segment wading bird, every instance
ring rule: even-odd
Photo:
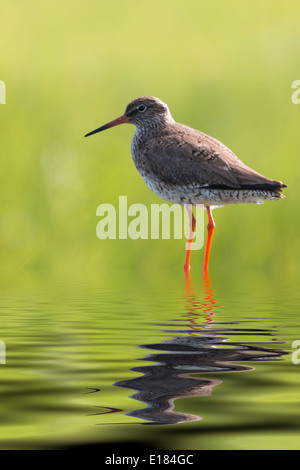
[[[281,191],[286,185],[281,182],[267,178],[248,167],[229,149],[219,141],[199,131],[174,121],[167,105],[157,98],[147,96],[136,99],[130,102],[122,116],[88,133],[85,137],[124,123],[134,124],[137,128],[131,144],[131,151],[134,164],[148,186],[152,191],[166,201],[183,205],[191,205],[204,204],[208,217],[208,232],[204,262],[204,272],[207,274],[213,233],[215,225],[211,212],[213,208],[236,203],[260,203],[266,200],[276,200],[282,197]],[[191,209],[188,208],[190,220],[191,232],[184,268],[187,273],[190,267],[191,244],[196,221]]]

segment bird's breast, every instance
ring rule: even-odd
[[[149,176],[151,172],[149,160],[147,157],[147,154],[149,150],[149,140],[151,137],[145,130],[141,129],[137,129],[133,137],[131,144],[131,153],[133,161],[137,169],[141,175],[144,179]]]
[[[182,204],[187,203],[186,199],[182,193],[175,188],[171,181],[172,166],[169,169],[167,178],[164,174],[163,176],[163,171],[157,171],[156,165],[154,165],[154,161],[160,160],[160,156],[159,153],[154,155],[151,143],[152,135],[138,129],[135,133],[131,145],[131,153],[135,166],[147,185],[152,191],[163,199],[169,202]]]

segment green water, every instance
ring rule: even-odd
[[[1,297],[1,337],[6,345],[6,364],[1,364],[1,448],[68,448],[79,445],[111,443],[137,443],[161,449],[286,448],[299,448],[299,366],[292,363],[292,342],[300,337],[298,315],[300,303],[293,284],[283,287],[260,282],[250,284],[245,277],[233,278],[224,286],[199,275],[186,280],[180,272],[172,287],[158,283],[151,287],[131,284],[128,278],[123,286],[109,290],[96,286],[75,286],[67,288],[29,289],[3,293]]]

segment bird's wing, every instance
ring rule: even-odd
[[[167,132],[148,140],[143,151],[150,169],[159,179],[164,179],[171,184],[193,185],[198,187],[233,189],[244,189],[249,188],[258,189],[275,190],[285,186],[280,182],[267,178],[248,167],[229,149],[220,142],[199,131],[176,123]]]

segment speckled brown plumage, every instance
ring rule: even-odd
[[[281,182],[267,178],[248,167],[229,149],[225,145],[213,138],[199,131],[174,121],[167,105],[157,98],[145,96],[136,99],[129,103],[125,111],[124,115],[91,132],[87,136],[126,122],[134,124],[137,128],[132,141],[131,148],[132,157],[137,169],[151,190],[167,201],[187,205],[202,204],[206,207],[209,223],[204,265],[204,272],[207,273],[212,237],[215,225],[211,213],[212,208],[234,203],[260,203],[266,200],[275,200],[282,197],[281,191],[286,185]],[[196,221],[188,205],[187,206],[191,219],[191,228],[190,245]],[[184,266],[185,272],[189,271],[191,246],[187,252],[186,261]]]
[[[125,115],[131,116],[134,109],[142,103],[150,107],[163,107],[164,113],[142,120],[136,123],[137,127],[131,146],[132,156],[136,167],[150,188],[164,199],[181,204],[191,203],[217,206],[230,203],[249,202],[260,202],[265,199],[275,199],[281,197],[280,193],[285,184],[265,177],[248,167],[229,149],[219,141],[199,131],[174,121],[166,105],[153,97],[143,97],[131,102],[126,109]]]

